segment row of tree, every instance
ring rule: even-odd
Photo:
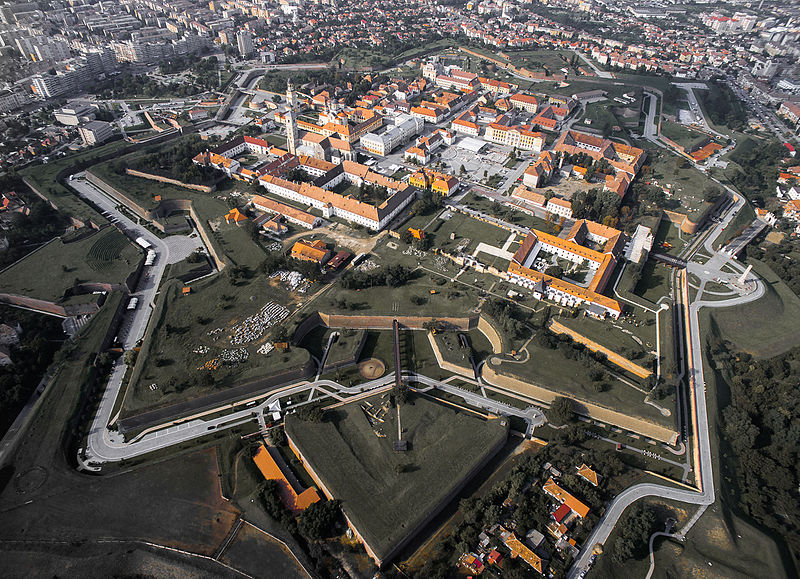
[[[343,288],[348,289],[362,289],[381,286],[400,287],[413,278],[413,271],[409,268],[405,266],[396,264],[368,272],[360,272],[356,270],[349,270],[341,277],[340,282]]]

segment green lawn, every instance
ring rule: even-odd
[[[123,283],[136,266],[140,258],[140,252],[125,236],[115,229],[107,228],[79,241],[64,244],[60,239],[54,240],[6,269],[0,277],[0,291],[50,301],[62,301],[65,291],[78,283],[91,282]]]
[[[411,402],[401,407],[403,439],[409,442],[409,451],[401,453],[392,450],[397,434],[396,411],[389,407],[376,426],[386,437],[378,438],[361,407],[369,408],[365,401],[344,406],[328,412],[323,423],[302,422],[293,415],[286,416],[286,432],[333,495],[340,500],[345,513],[379,557],[387,556],[409,533],[414,532],[432,512],[438,511],[449,494],[463,483],[468,474],[490,456],[492,449],[506,439],[508,427],[506,421],[482,419],[471,413],[460,411],[424,396],[412,395]],[[388,405],[388,396],[367,398],[374,412],[383,405]]]
[[[670,289],[670,274],[673,270],[668,266],[653,259],[649,259],[642,268],[642,275],[634,291],[634,294],[647,300],[655,305],[662,297],[669,295]]]
[[[677,211],[687,214],[692,221],[697,221],[703,215],[709,204],[703,200],[704,188],[712,183],[710,178],[691,166],[688,161],[662,149],[657,150],[647,146],[648,156],[646,163],[652,170],[651,177],[657,181],[659,186],[671,185],[670,192],[673,199],[677,199],[681,204]]]
[[[274,325],[254,340],[241,344],[232,344],[228,338],[232,328],[257,312],[270,301],[286,304],[290,311],[294,309],[291,299],[283,288],[261,276],[234,285],[224,273],[191,285],[192,293],[187,296],[181,295],[181,283],[170,281],[162,289],[159,303],[153,315],[153,330],[148,329],[139,357],[146,356],[141,365],[137,363],[136,371],[132,377],[124,405],[126,412],[179,401],[297,367],[302,367],[309,359],[309,353],[301,348],[292,348],[286,353],[275,350],[264,356],[256,350],[272,336],[280,324]],[[218,369],[209,372],[202,367],[205,363],[239,348],[245,348],[249,356],[245,362],[221,365]],[[200,378],[210,373],[213,378],[213,383],[202,382]],[[158,384],[157,390],[149,389],[152,383]]]
[[[700,310],[702,325],[718,333],[720,337],[733,343],[736,348],[749,353],[758,358],[767,358],[776,356],[798,345],[800,335],[797,331],[796,323],[800,316],[800,300],[772,270],[763,263],[755,260],[748,260],[753,269],[766,284],[766,294],[757,301],[726,308],[712,309],[705,308]]]
[[[574,53],[567,51],[540,49],[534,49],[532,50],[511,51],[507,52],[512,64],[518,67],[523,67],[533,71],[542,71],[546,68],[553,74],[563,74],[560,70],[562,67],[570,68],[569,61],[574,57]],[[582,60],[578,64],[584,64]]]
[[[326,361],[326,367],[344,361],[353,359],[364,336],[365,330],[341,329],[332,329],[321,326],[308,333],[299,346],[309,351],[312,355],[321,361],[329,339],[332,333],[337,332],[340,336],[330,347]]]
[[[589,369],[579,361],[567,359],[561,350],[555,350],[539,346],[534,339],[526,347],[531,356],[527,362],[519,364],[506,363],[494,364],[491,358],[488,364],[504,373],[572,398],[597,404],[610,409],[672,428],[674,427],[674,417],[665,417],[653,407],[644,403],[644,393],[610,376],[605,381],[609,386],[607,391],[597,392],[589,375]],[[638,383],[629,376],[629,381]]]
[[[567,316],[555,318],[558,322],[645,367],[650,367],[645,354],[655,349],[655,315],[642,309],[636,309],[636,323],[608,320],[602,321],[586,316],[580,316],[573,318]],[[642,344],[638,343],[633,336],[641,340]],[[637,353],[642,354],[641,358],[635,358]]]
[[[158,204],[154,196],[159,195],[162,200],[175,199],[189,199],[205,194],[181,187],[125,174],[117,174],[111,167],[116,160],[106,162],[95,165],[88,171],[99,177],[105,182],[126,194],[132,200],[147,210],[153,210]]]
[[[492,354],[492,349],[491,344],[485,336],[479,330],[472,330],[468,332],[439,332],[434,337],[444,360],[469,368],[469,351],[473,352],[476,362],[483,360]],[[467,337],[469,348],[466,350],[462,349],[458,337],[460,333]]]
[[[719,235],[712,245],[716,249],[723,246],[729,241],[741,234],[754,220],[756,216],[755,212],[750,204],[746,203],[742,209],[738,212],[734,218]]]
[[[99,147],[89,149],[57,159],[43,165],[36,165],[22,170],[20,174],[57,206],[59,211],[82,220],[90,220],[99,225],[107,224],[107,219],[84,202],[70,189],[57,181],[59,173],[88,160],[95,159],[131,145],[127,142],[118,140]]]
[[[497,247],[501,247],[510,235],[509,231],[460,213],[453,213],[449,220],[438,219],[426,230],[426,234],[434,236],[434,245],[443,251],[450,253],[456,253],[457,249],[462,246],[462,252],[471,254],[480,242]],[[451,239],[451,234],[455,235],[455,239]],[[469,242],[465,244],[467,238]]]
[[[687,151],[708,138],[705,134],[693,130],[683,125],[664,120],[661,124],[661,133],[669,139],[684,147]]]

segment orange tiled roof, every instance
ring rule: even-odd
[[[543,485],[543,490],[548,494],[554,497],[560,504],[565,504],[581,518],[585,518],[589,512],[590,508],[572,495],[563,489],[551,478]]]
[[[307,489],[298,495],[268,451],[265,446],[261,444],[253,459],[256,465],[267,480],[274,480],[278,482],[281,492],[281,497],[286,507],[290,510],[296,513],[304,510],[313,503],[318,502],[320,498],[316,490],[312,488]]]

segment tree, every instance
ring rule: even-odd
[[[307,405],[297,410],[297,416],[301,421],[316,423],[321,423],[324,419],[324,411],[318,406],[311,407]]]
[[[400,385],[395,385],[393,388],[393,392],[394,398],[397,404],[404,404],[408,402],[410,395],[410,390],[407,384],[401,381]]]
[[[640,505],[636,505],[633,510],[623,520],[618,523],[617,527],[620,531],[619,535],[612,545],[611,555],[612,561],[618,564],[622,563],[631,558],[645,555],[649,544],[649,537],[655,531],[656,518],[653,511]]]
[[[553,277],[561,279],[564,275],[564,271],[562,267],[558,265],[551,265],[545,270],[545,274]]]
[[[310,539],[320,539],[330,537],[340,515],[340,511],[338,501],[327,500],[313,503],[301,513],[297,520],[298,528],[302,535]]]
[[[573,402],[570,398],[562,397],[556,397],[549,407],[545,412],[547,418],[549,422],[556,426],[561,426],[572,420],[573,415]]]

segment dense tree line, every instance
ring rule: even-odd
[[[637,502],[621,519],[616,526],[618,534],[611,546],[610,553],[611,558],[614,563],[620,564],[631,558],[641,559],[649,553],[649,538],[657,530],[655,513]]]
[[[312,504],[296,518],[287,510],[280,497],[281,490],[278,482],[274,480],[268,480],[262,483],[260,495],[261,505],[269,516],[284,527],[297,542],[308,554],[314,563],[316,572],[319,577],[335,577],[344,576],[344,571],[339,563],[324,552],[319,541],[332,536],[341,525],[342,517],[338,501],[325,500]]]
[[[536,343],[545,348],[557,350],[562,353],[565,358],[581,362],[588,370],[588,374],[595,389],[599,392],[605,391],[610,387],[607,381],[608,377],[605,365],[607,358],[602,352],[591,352],[585,345],[575,341],[567,334],[556,334],[545,327],[537,332],[535,339]]]
[[[697,92],[698,97],[703,101],[705,111],[711,118],[714,124],[727,126],[733,130],[740,131],[744,128],[747,121],[747,115],[742,104],[726,84],[715,81],[710,81],[710,90]]]
[[[739,151],[735,151],[731,158],[745,170],[733,172],[731,180],[735,187],[750,200],[763,207],[766,198],[772,196],[779,171],[779,162],[788,154],[788,150],[779,141],[773,141],[765,146],[753,146]]]
[[[771,244],[762,249],[753,243],[747,246],[747,256],[764,262],[779,276],[796,295],[800,296],[800,267],[798,267],[798,256],[800,256],[800,239],[786,236],[778,245]]]
[[[483,307],[483,311],[497,322],[505,332],[515,339],[521,339],[528,336],[530,331],[525,321],[527,317],[519,306],[514,303],[503,299],[493,298],[487,300]]]
[[[746,353],[732,351],[730,345],[713,336],[707,342],[711,358],[730,389],[730,401],[722,410],[722,464],[733,483],[733,491],[743,512],[766,527],[785,537],[795,557],[800,556],[800,503],[797,499],[797,490],[800,484],[800,400],[797,395],[797,369],[800,364],[800,346],[774,358],[758,360]]]
[[[382,286],[399,287],[403,285],[412,278],[413,273],[410,268],[400,265],[390,265],[390,266],[367,272],[361,272],[354,270],[348,270],[341,278],[342,287],[346,289],[362,289]]]
[[[9,223],[2,236],[6,238],[9,245],[8,249],[0,253],[0,268],[5,267],[23,257],[35,249],[41,244],[64,233],[69,224],[67,218],[34,195],[24,195],[30,210],[29,215],[17,214],[10,215]],[[21,187],[27,189],[20,181],[4,179],[6,183],[13,183],[12,187],[0,182],[0,190],[6,191],[15,190],[19,193]]]
[[[180,140],[174,145],[169,147],[163,147],[133,159],[129,162],[118,160],[112,163],[112,169],[119,174],[124,174],[125,170],[129,165],[133,169],[155,174],[193,184],[201,184],[213,181],[217,175],[214,169],[210,167],[201,167],[193,163],[192,159],[198,154],[208,148],[208,144],[200,139],[198,135],[193,135]]]
[[[315,281],[320,272],[319,268],[315,263],[292,258],[280,252],[267,252],[266,257],[259,267],[260,271],[266,275],[270,275],[280,270],[297,271],[307,278]]]
[[[597,188],[586,191],[580,191],[575,193],[571,201],[572,212],[575,219],[587,219],[598,222],[611,226],[615,226],[620,214],[620,197],[614,192]]]
[[[200,88],[191,83],[181,82],[175,82],[167,84],[163,84],[145,75],[136,75],[129,73],[124,73],[119,75],[110,77],[98,84],[96,90],[99,98],[104,99],[135,97],[143,97],[156,98],[168,96],[191,96],[202,92]]]
[[[598,520],[598,513],[611,496],[607,486],[596,488],[572,473],[574,467],[584,462],[589,463],[605,477],[612,477],[623,471],[624,465],[614,453],[583,449],[576,446],[578,429],[571,426],[564,429],[565,435],[557,434],[558,444],[550,444],[535,455],[528,455],[516,465],[505,479],[495,485],[483,496],[463,499],[458,506],[463,519],[439,545],[422,569],[415,575],[415,579],[444,578],[452,576],[453,565],[460,554],[474,549],[481,531],[495,523],[500,523],[510,527],[512,520],[516,525],[517,536],[523,536],[532,528],[546,534],[545,526],[551,518],[553,500],[542,491],[542,485],[550,475],[542,468],[547,461],[563,469],[564,474],[559,482],[592,510],[583,523],[576,526],[571,534],[579,543],[585,540]],[[564,577],[572,559],[561,555],[546,542],[539,552],[546,555],[545,568],[549,567],[553,578]],[[503,560],[503,578],[531,577],[536,574],[526,564],[508,557]],[[511,500],[509,506],[502,505],[507,498]]]
[[[4,433],[21,407],[33,392],[63,341],[64,337],[60,319],[8,307],[0,305],[0,321],[14,327],[18,322],[22,329],[19,344],[9,348],[14,365],[0,366],[0,433]]]

